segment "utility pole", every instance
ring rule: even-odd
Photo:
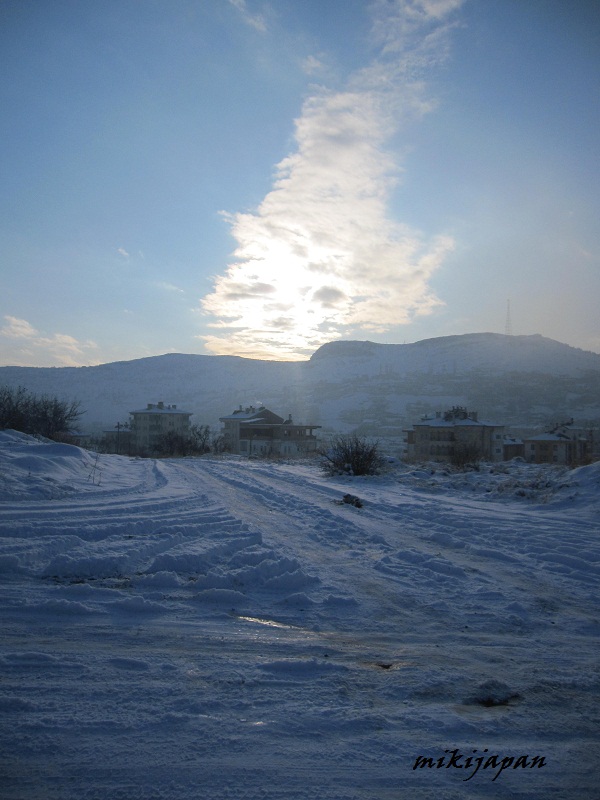
[[[121,424],[119,421],[115,426],[117,430],[116,445],[117,454],[120,454],[120,434]]]

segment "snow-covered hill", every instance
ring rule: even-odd
[[[228,457],[155,461],[103,455],[6,431],[0,433],[0,744],[3,800],[315,800],[461,800],[468,798],[503,800],[597,800],[598,640],[600,633],[600,463],[575,470],[512,463],[465,474],[390,464],[388,473],[373,478],[325,477],[316,464],[271,464]],[[362,509],[340,501],[348,491],[362,497]]]
[[[405,345],[347,341],[332,342],[319,348],[311,358],[311,362],[321,362],[325,359],[362,361],[375,364],[379,370],[384,369],[400,375],[406,375],[416,372],[453,373],[480,369],[492,372],[538,372],[575,376],[588,369],[600,370],[600,355],[572,347],[539,335],[523,336],[509,336],[492,333],[482,333],[433,338]]]
[[[423,414],[442,410],[454,404],[467,405],[486,417],[511,426],[532,427],[571,416],[584,423],[600,419],[600,356],[537,336],[508,336],[486,333],[438,338],[405,345],[386,345],[367,342],[333,342],[318,349],[308,362],[268,362],[235,357],[171,354],[92,367],[68,368],[0,367],[0,385],[23,386],[34,393],[46,393],[80,401],[86,412],[81,424],[88,433],[109,428],[128,420],[129,411],[160,400],[176,404],[192,412],[196,423],[218,428],[218,419],[241,405],[264,404],[283,416],[291,413],[296,421],[320,424],[327,431],[359,430],[382,437],[396,437]]]

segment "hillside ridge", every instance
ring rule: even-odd
[[[129,412],[149,402],[172,402],[192,413],[194,422],[220,428],[219,418],[241,405],[263,404],[284,417],[291,413],[295,421],[320,424],[325,432],[357,430],[373,436],[400,438],[403,430],[423,415],[462,404],[507,425],[538,427],[566,417],[600,421],[600,356],[538,335],[522,336],[482,333],[433,338],[409,344],[385,344],[368,341],[335,341],[321,346],[308,361],[292,362],[265,361],[233,356],[171,353],[86,367],[0,367],[0,385],[22,386],[31,392],[79,400],[86,413],[81,422],[83,431],[96,433],[129,420]]]

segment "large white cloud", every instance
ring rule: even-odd
[[[407,120],[417,118],[432,108],[422,79],[430,65],[441,57],[449,29],[448,14],[458,7],[460,0],[420,0],[412,2],[377,2],[373,35],[381,55],[349,78],[344,91],[316,90],[305,102],[295,130],[296,151],[278,165],[274,185],[255,212],[227,215],[237,245],[234,262],[214,281],[214,290],[201,300],[204,312],[213,316],[214,335],[202,337],[209,351],[269,358],[301,358],[326,341],[363,331],[381,332],[410,321],[416,315],[430,313],[440,302],[429,289],[429,281],[453,243],[444,235],[428,240],[390,216],[387,203],[400,171],[398,161],[385,145]]]
[[[80,366],[98,363],[96,351],[97,346],[93,341],[81,342],[68,334],[56,333],[49,336],[41,333],[26,320],[9,315],[4,315],[5,324],[0,330],[0,339],[3,339],[4,361],[19,366]]]

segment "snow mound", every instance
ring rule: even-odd
[[[84,491],[94,491],[126,486],[130,483],[117,461],[70,444],[59,443],[10,430],[2,430],[0,434],[0,500],[23,499],[57,499]],[[125,462],[129,459],[117,457]]]
[[[11,430],[0,431],[0,499],[9,499],[13,497],[50,497],[58,493],[63,495],[74,490],[73,481],[81,481],[83,474],[87,480],[93,466],[89,453],[75,446],[42,440]]]

